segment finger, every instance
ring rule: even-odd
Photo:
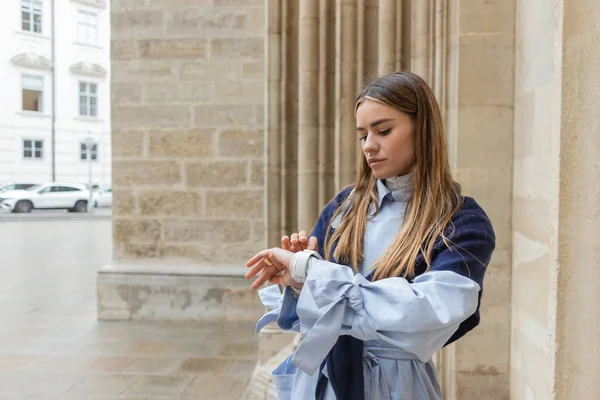
[[[258,253],[249,260],[246,264],[247,268],[248,267],[254,266],[257,263],[263,259],[268,256],[268,254],[271,249],[267,249]]]
[[[291,251],[291,247],[290,238],[287,236],[283,236],[281,240],[283,250]]]
[[[263,285],[265,283],[274,277],[278,275],[280,271],[274,266],[270,266],[272,267],[265,268],[258,277],[252,284],[252,288],[257,289]]]
[[[261,261],[254,266],[246,273],[245,278],[248,279],[249,279],[253,277],[263,270],[263,269],[267,267],[266,263],[263,262],[265,261]]]
[[[317,237],[313,236],[311,236],[309,240],[309,243],[307,248],[311,250],[318,251],[318,241]]]
[[[307,243],[308,241],[308,236],[306,231],[303,230],[299,232],[299,241],[302,243]]]
[[[292,246],[295,245],[297,245],[299,242],[299,237],[298,233],[293,233],[290,238],[291,240]]]

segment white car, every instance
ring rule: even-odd
[[[63,183],[50,183],[31,187],[25,190],[17,190],[0,193],[0,206],[3,210],[18,213],[28,213],[35,209],[66,209],[71,212],[86,212],[90,194],[85,185]]]
[[[20,190],[24,190],[29,188],[33,186],[40,185],[42,184],[42,182],[24,181],[14,181],[10,182],[6,182],[0,185],[0,193],[6,192],[7,191]]]
[[[93,193],[93,199],[95,207],[112,207],[112,199],[113,199],[111,187],[106,185],[105,187],[101,187]]]

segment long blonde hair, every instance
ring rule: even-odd
[[[389,248],[371,267],[375,269],[373,280],[397,276],[412,278],[415,274],[415,265],[417,257],[422,254],[428,270],[431,266],[431,254],[435,242],[439,237],[449,246],[449,240],[444,232],[451,223],[451,218],[463,202],[460,186],[452,179],[448,157],[448,153],[439,106],[432,91],[422,78],[412,73],[400,72],[381,77],[368,84],[358,96],[355,110],[367,99],[378,101],[410,116],[414,123],[415,156],[412,166],[413,194],[408,201],[404,222]],[[377,206],[377,180],[363,155],[358,160],[357,178],[352,195],[338,208],[331,221],[343,215],[340,225],[333,231],[330,223],[325,240],[325,256],[330,259],[332,246],[337,243],[333,256],[337,261],[348,263],[356,269],[363,260],[363,240],[371,205]]]

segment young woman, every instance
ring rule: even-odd
[[[460,186],[452,179],[440,110],[431,89],[417,75],[402,72],[384,76],[371,83],[359,94],[355,109],[357,132],[362,148],[355,185],[342,191],[325,207],[309,239],[304,231],[282,239],[282,248],[265,249],[249,260],[247,278],[258,276],[252,287],[257,288],[268,281],[285,286],[283,296],[276,285],[259,291],[262,301],[273,310],[259,320],[258,329],[277,318],[280,328],[300,331],[303,339],[293,355],[274,371],[273,378],[281,399],[362,399],[439,400],[442,396],[431,355],[461,337],[479,323],[479,308],[484,274],[495,246],[495,236],[488,216],[472,198],[462,196]]]

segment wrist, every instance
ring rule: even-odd
[[[300,284],[302,284],[306,280],[309,270],[310,262],[313,257],[322,260],[322,258],[318,252],[310,250],[304,250],[304,251],[295,253],[291,260],[290,265],[290,273],[292,280]]]

